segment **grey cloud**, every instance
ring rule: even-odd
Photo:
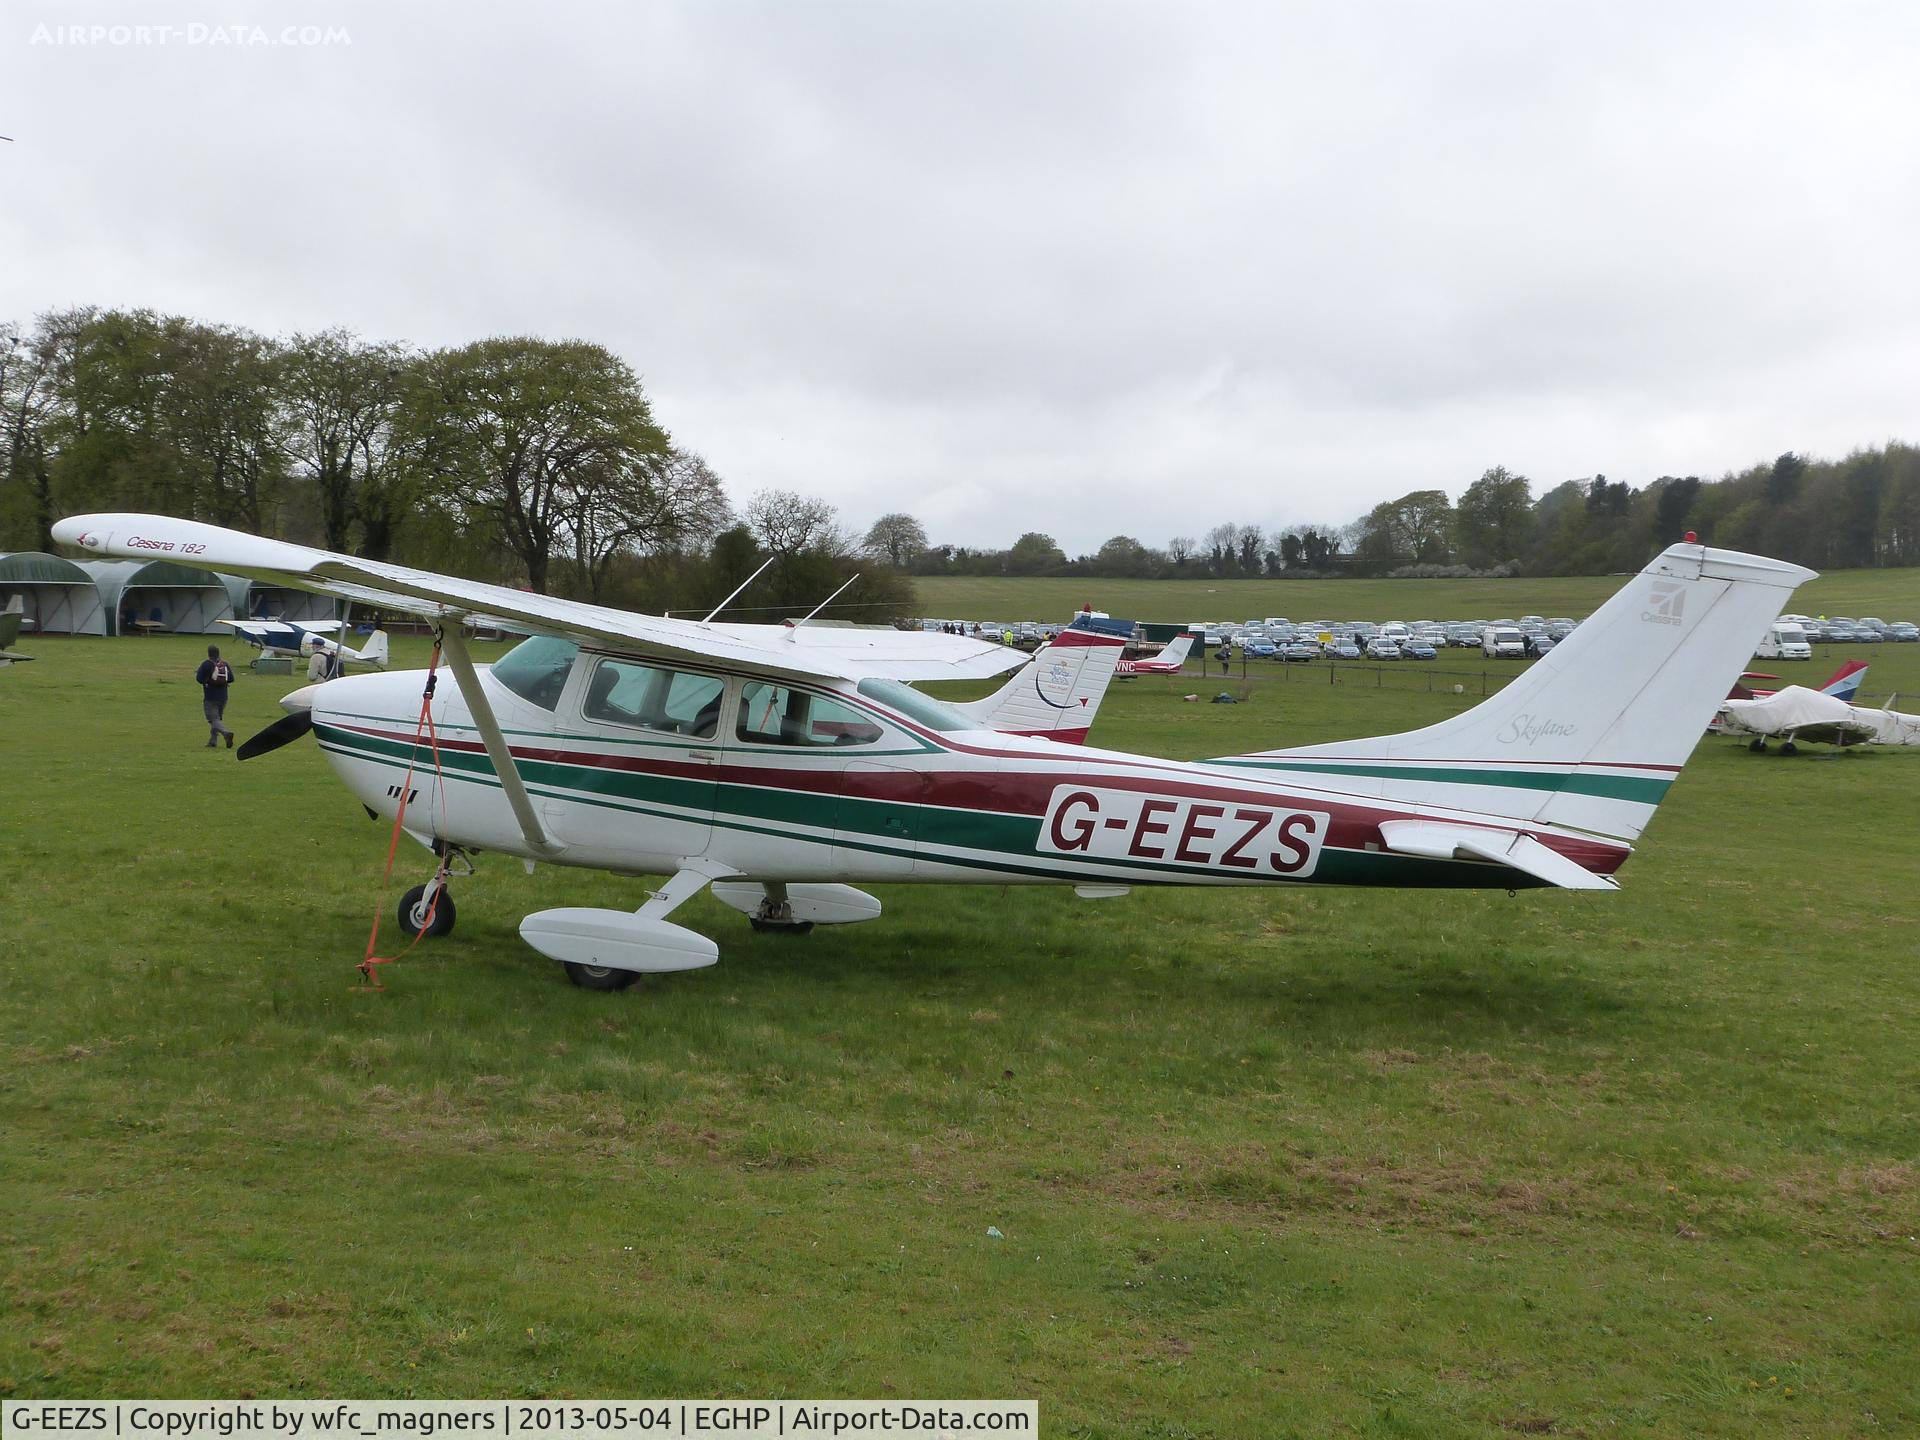
[[[1912,72],[1920,41],[1911,7],[1446,5],[699,3],[549,9],[282,3],[204,14],[197,0],[113,6],[70,1],[17,7],[0,30],[0,187],[0,314],[84,300],[161,306],[273,330],[334,324],[432,345],[505,330],[582,334],[616,346],[647,378],[665,422],[745,493],[770,484],[818,490],[860,523],[910,497],[939,537],[981,543],[1038,527],[1083,550],[1118,528],[1155,542],[1218,518],[1344,520],[1378,499],[1435,483],[1456,492],[1493,462],[1551,482],[1597,469],[1630,480],[1885,439],[1908,421],[1902,377],[1920,362],[1920,289],[1909,254],[1920,216]],[[292,48],[66,47],[29,44],[36,25],[161,19],[342,25],[352,44]]]

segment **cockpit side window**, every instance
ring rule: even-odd
[[[674,671],[635,662],[608,658],[597,662],[582,702],[582,714],[590,721],[616,724],[702,739],[715,737],[726,687],[722,678],[690,672]]]
[[[863,746],[883,738],[883,728],[860,711],[820,694],[764,682],[750,682],[744,687],[736,727],[736,738],[747,743],[817,748]]]
[[[578,654],[578,646],[572,642],[550,636],[532,636],[492,664],[491,675],[519,697],[546,710],[555,710]]]

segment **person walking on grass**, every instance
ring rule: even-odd
[[[233,673],[229,664],[221,659],[218,646],[208,645],[206,660],[198,667],[195,679],[203,688],[203,712],[211,730],[207,748],[216,748],[223,735],[228,749],[233,748],[234,734],[224,723],[223,716]]]

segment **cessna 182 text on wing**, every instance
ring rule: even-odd
[[[479,851],[669,879],[635,911],[565,907],[526,916],[520,933],[583,986],[616,989],[643,972],[698,968],[717,959],[716,942],[666,918],[704,887],[766,929],[875,919],[881,904],[847,881],[1070,885],[1091,898],[1142,884],[1328,884],[1616,889],[1613,877],[1789,592],[1813,573],[1788,563],[1686,543],[1668,548],[1563,643],[1482,704],[1424,729],[1382,737],[1184,763],[1001,733],[913,688],[911,682],[990,677],[1027,663],[1016,650],[974,639],[919,631],[708,623],[638,615],[331,553],[163,516],[100,513],[59,522],[55,537],[99,555],[135,554],[162,540],[223,571],[422,616],[436,623],[457,688],[441,686],[429,702],[441,772],[419,737],[422,671],[336,678],[286,697],[289,715],[241,749],[255,754],[311,729],[341,780],[366,806],[401,822],[441,857],[433,878],[402,902],[410,928],[450,929],[449,859]],[[473,665],[460,634],[467,618],[532,635],[491,667]],[[1036,678],[1036,710],[1059,703]]]

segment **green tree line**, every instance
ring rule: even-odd
[[[1453,498],[1442,488],[1420,489],[1375,506],[1349,525],[1264,529],[1256,524],[1221,523],[1198,539],[1176,535],[1161,548],[1118,534],[1090,553],[1070,558],[1052,536],[1024,533],[1006,549],[930,544],[920,524],[904,513],[884,517],[866,537],[867,552],[916,574],[1089,576],[1127,578],[1502,575],[1573,575],[1638,569],[1652,554],[1692,532],[1711,545],[1766,554],[1824,569],[1920,565],[1920,448],[1891,441],[1835,461],[1814,461],[1793,453],[1717,478],[1662,476],[1639,488],[1600,475],[1563,482],[1536,496],[1530,479],[1495,465]]]
[[[776,618],[799,606],[809,610],[853,574],[860,577],[831,615],[884,621],[912,610],[912,585],[897,569],[865,557],[829,506],[785,491],[763,491],[735,515],[717,473],[661,426],[633,368],[602,346],[586,341],[497,336],[443,349],[418,349],[334,330],[279,337],[152,311],[85,308],[44,313],[30,327],[0,322],[0,550],[51,549],[51,526],[60,516],[101,509],[180,515],[347,553],[522,584],[533,590],[652,610],[711,606],[766,562],[768,567],[729,618]]]

